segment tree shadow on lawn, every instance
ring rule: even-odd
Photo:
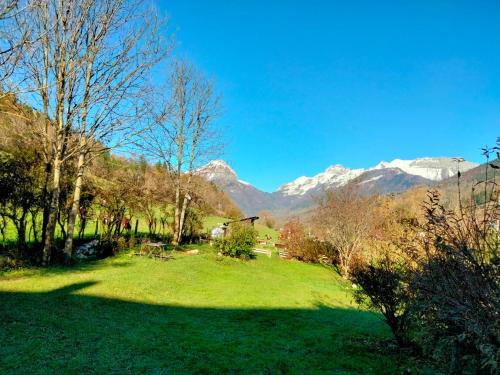
[[[288,373],[382,373],[398,373],[401,366],[408,366],[412,360],[396,352],[381,347],[380,342],[389,338],[386,328],[377,315],[359,310],[334,308],[322,305],[314,309],[263,309],[192,307],[168,305],[156,305],[78,294],[83,289],[96,282],[76,283],[45,293],[0,292],[0,374],[107,373],[139,373],[156,374],[169,373],[251,373],[255,374]]]
[[[19,279],[32,276],[46,276],[59,275],[67,273],[84,273],[103,269],[128,267],[132,265],[132,261],[124,256],[120,258],[112,258],[85,260],[80,261],[70,265],[52,265],[48,267],[38,266],[31,266],[20,269],[17,269],[15,273],[10,273],[9,270],[2,272],[0,269],[0,280],[10,280]],[[105,259],[110,259],[110,262],[106,262]]]

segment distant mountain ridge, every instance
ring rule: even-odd
[[[278,215],[283,216],[314,206],[316,199],[329,189],[338,189],[350,183],[355,185],[366,194],[382,194],[404,191],[416,185],[432,185],[455,175],[458,170],[458,164],[454,158],[446,157],[425,157],[412,160],[396,159],[390,162],[383,161],[371,168],[350,169],[339,164],[333,165],[322,172],[312,177],[303,176],[281,186],[277,191],[272,193],[264,192],[256,188],[249,183],[239,179],[235,171],[223,160],[215,160],[200,168],[197,173],[216,185],[225,192],[238,204],[245,214],[251,215],[263,210],[268,210]],[[478,166],[477,163],[462,161],[459,169],[464,172]]]

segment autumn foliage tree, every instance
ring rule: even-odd
[[[372,218],[370,214],[373,200],[367,197],[361,195],[353,188],[349,186],[339,190],[327,192],[326,196],[320,204],[312,220],[314,232],[319,238],[332,244],[335,248],[338,254],[339,270],[344,277],[347,277],[354,261],[362,255],[363,246],[365,241],[368,237]]]

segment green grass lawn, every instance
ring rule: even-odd
[[[209,246],[193,246],[201,250],[200,255],[188,256],[176,252],[174,260],[164,261],[121,255],[103,260],[79,264],[73,267],[11,271],[0,276],[0,374],[172,374],[195,373],[203,374],[240,373],[256,374],[305,373],[345,374],[398,373],[413,362],[390,348],[390,333],[378,315],[358,309],[352,302],[350,286],[329,269],[324,267],[262,256],[250,261],[219,258]]]
[[[204,218],[203,232],[209,233],[214,227],[222,225],[223,223],[231,220],[231,219],[215,216],[208,216]],[[131,222],[132,230],[135,230],[136,220],[138,220],[138,233],[146,235],[149,234],[148,223],[146,217],[139,215],[133,217]],[[260,237],[263,238],[267,235],[271,236],[272,240],[276,242],[279,234],[277,230],[271,229],[258,222],[255,225]],[[8,221],[8,224],[5,230],[6,237],[4,241],[13,243],[16,241],[17,233],[12,222]],[[93,219],[89,219],[85,229],[84,237],[94,237],[96,226],[96,221]],[[27,241],[32,243],[33,239],[32,233],[30,230],[32,221],[28,220],[27,237]],[[77,239],[80,224],[78,218],[77,221],[74,236]],[[157,233],[162,233],[161,223],[158,220],[157,227]],[[56,225],[56,236],[61,236],[59,225]],[[37,219],[38,226],[41,226],[41,217]],[[101,231],[102,231],[103,227],[102,221],[98,224]],[[171,230],[167,225],[166,230],[166,234]],[[40,228],[37,229],[40,233]]]

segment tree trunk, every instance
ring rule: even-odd
[[[51,262],[51,257],[54,245],[54,237],[57,218],[58,211],[59,207],[60,185],[61,174],[62,170],[62,162],[58,154],[54,160],[54,165],[53,182],[51,198],[46,227],[45,234],[45,239],[43,251],[43,264],[47,265]]]
[[[176,242],[181,243],[183,227],[184,226],[185,216],[188,204],[191,199],[191,196],[187,192],[184,197],[181,211],[180,216],[179,225],[178,238]]]
[[[72,208],[69,215],[67,227],[67,234],[65,242],[64,251],[64,256],[67,263],[72,257],[74,229],[77,215],[79,211],[80,206],[80,202],[83,179],[85,160],[85,152],[80,152],[78,160],[77,169],[77,174],[73,196]]]
[[[36,221],[38,214],[38,212],[34,213],[35,212],[31,212],[31,225],[33,232],[35,246],[37,244],[38,240],[38,234],[36,226]]]
[[[5,246],[5,242],[6,238],[5,231],[7,224],[7,223],[6,219],[4,215],[1,215],[0,218],[1,218],[0,231],[0,232],[2,236],[2,246]]]
[[[179,245],[179,234],[180,212],[180,184],[178,183],[176,187],[175,205],[174,220],[173,231],[174,229],[172,244],[175,246]]]
[[[50,208],[50,204],[47,203],[51,201],[50,193],[48,187],[51,174],[51,163],[47,162],[45,166],[45,173],[44,184],[42,194],[43,209],[42,216],[42,227],[41,231],[42,235],[41,242],[43,248],[46,241],[46,237],[47,225],[49,217]]]
[[[19,221],[17,226],[18,238],[18,248],[21,253],[25,251],[26,249],[26,226],[25,215],[22,215],[21,219]]]

